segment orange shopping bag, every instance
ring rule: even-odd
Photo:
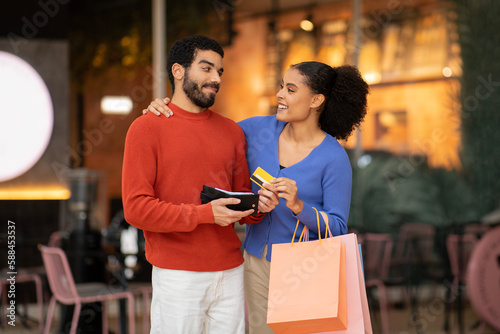
[[[340,238],[320,238],[319,240],[293,243],[273,244],[270,274],[267,323],[275,333],[295,334],[342,330],[347,329],[346,275],[345,246]]]
[[[366,290],[357,238],[356,234],[350,233],[350,234],[334,237],[332,239],[340,239],[345,245],[346,276],[347,318],[347,330],[323,332],[322,334],[330,333],[341,334],[373,334],[370,316],[367,299]]]

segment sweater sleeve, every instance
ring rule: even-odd
[[[245,136],[243,132],[239,130],[239,143],[236,147],[236,151],[235,155],[236,159],[233,177],[233,191],[239,191],[250,192],[252,191],[249,171],[246,156],[246,152],[247,148]],[[243,218],[240,222],[240,224],[251,224],[256,223],[261,221],[265,214],[260,214],[255,216],[248,216]]]
[[[131,126],[127,134],[125,145],[122,180],[122,193],[125,218],[128,223],[142,230],[156,232],[186,232],[194,230],[200,224],[209,224],[214,222],[213,214],[210,203],[204,205],[184,204],[179,205],[163,201],[156,196],[154,187],[156,179],[158,154],[157,149],[157,140],[152,132],[142,121],[140,116]]]
[[[328,216],[328,225],[333,235],[341,235],[347,233],[347,224],[350,206],[352,179],[352,171],[348,156],[343,150],[337,157],[334,164],[335,168],[326,168],[322,177],[323,207],[314,207],[319,211],[321,211]],[[304,202],[304,206],[302,210],[296,217],[312,231],[318,235],[318,225],[316,212],[311,204]],[[326,223],[323,215],[319,213],[320,227],[322,235],[325,236],[326,227]]]

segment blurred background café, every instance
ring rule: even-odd
[[[121,173],[125,138],[128,128],[153,98],[171,96],[171,87],[165,72],[166,53],[176,40],[192,34],[204,34],[217,40],[224,48],[224,79],[213,110],[237,122],[251,116],[275,114],[277,103],[276,94],[284,72],[292,64],[312,59],[334,66],[352,64],[358,67],[370,88],[367,118],[347,141],[342,142],[351,160],[353,179],[349,232],[357,233],[362,246],[366,283],[374,333],[500,333],[500,156],[500,1],[491,0],[186,0],[179,2],[161,0],[25,0],[4,2],[0,14],[0,254],[2,310],[0,332],[40,333],[49,315],[49,302],[52,295],[39,245],[50,245],[64,250],[76,285],[96,283],[133,293],[135,303],[132,315],[123,301],[109,304],[109,328],[115,332],[131,332],[130,317],[134,317],[136,333],[148,333],[151,265],[145,260],[143,232],[129,225],[124,218],[121,194]],[[67,331],[71,316],[70,308],[56,304],[50,332]],[[98,316],[95,321],[79,321],[80,332],[100,333],[102,322]],[[9,325],[10,281],[15,276],[15,326]],[[246,234],[243,226],[234,226],[241,239]]]

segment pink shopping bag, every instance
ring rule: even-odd
[[[345,244],[346,252],[346,278],[347,282],[346,286],[347,302],[347,330],[320,332],[323,334],[329,333],[342,334],[373,334],[367,298],[366,290],[357,238],[355,234],[351,233],[333,238],[339,238]]]

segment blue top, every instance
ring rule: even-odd
[[[297,216],[287,207],[285,199],[280,199],[280,203],[258,223],[246,226],[246,235],[243,246],[247,252],[260,258],[267,243],[268,245],[267,261],[271,260],[272,245],[276,243],[290,243],[297,223],[297,218],[300,222],[295,241],[299,238],[305,223],[310,231],[309,236],[310,240],[318,238],[318,231],[316,213],[313,207],[329,215],[329,226],[333,235],[339,235],[347,233],[347,223],[350,205],[352,177],[351,166],[346,152],[334,137],[327,134],[322,143],[313,149],[308,156],[293,165],[280,169],[278,150],[278,139],[286,123],[277,120],[275,115],[254,117],[238,122],[245,134],[247,142],[247,160],[250,173],[254,172],[257,167],[261,167],[275,178],[285,177],[296,181],[298,190],[297,197],[305,203],[302,210]],[[320,213],[320,224],[323,236],[326,225]],[[252,181],[252,189],[255,193],[261,188]]]

